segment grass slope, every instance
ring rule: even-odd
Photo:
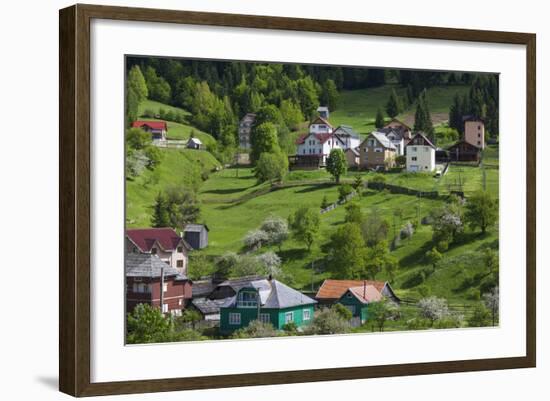
[[[179,139],[183,140],[189,138],[191,131],[193,131],[195,136],[202,141],[205,146],[215,143],[215,139],[211,135],[196,128],[189,124],[183,124],[171,121],[167,121],[168,129],[168,134],[167,132],[168,139]],[[145,100],[140,105],[138,111],[139,115],[142,116],[146,110],[150,110],[156,113],[161,109],[168,111],[179,112],[186,116],[186,118],[190,116],[189,112],[183,109],[158,102],[150,100]],[[141,118],[142,120],[151,121],[158,121],[158,119],[145,118]]]
[[[200,150],[160,148],[163,156],[161,163],[154,171],[146,170],[139,176],[132,180],[126,180],[126,227],[150,227],[151,207],[157,194],[169,187],[181,185],[196,187],[200,186],[202,174],[207,174],[221,164],[208,152]]]
[[[360,134],[365,135],[375,129],[374,125],[375,117],[379,107],[385,115],[385,106],[393,88],[399,96],[405,96],[405,89],[397,85],[385,85],[380,87],[348,91],[341,91],[337,109],[330,114],[330,120],[333,125],[337,126],[343,124],[350,125]],[[428,89],[427,96],[432,117],[436,117],[437,114],[443,114],[446,120],[448,114],[449,106],[452,104],[453,98],[457,93],[461,95],[467,93],[470,87],[457,85],[458,86],[436,86]],[[416,105],[412,105],[410,108],[397,117],[407,123],[414,123],[414,114]],[[435,123],[439,122],[440,118],[433,122]]]

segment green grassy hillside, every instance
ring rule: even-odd
[[[405,96],[405,89],[397,85],[386,85],[379,87],[366,89],[347,91],[342,91],[339,98],[338,107],[335,111],[330,113],[330,121],[335,126],[343,124],[350,125],[359,133],[365,135],[375,129],[374,123],[378,107],[385,113],[385,106],[393,88],[399,96]],[[432,117],[438,117],[434,124],[441,120],[443,117],[447,118],[449,107],[452,103],[455,94],[463,95],[469,90],[468,86],[458,86],[438,86],[428,89],[427,96]],[[414,119],[415,105],[413,105],[397,117],[408,124],[414,124]],[[444,114],[439,117],[438,114]]]
[[[168,134],[167,132],[168,139],[188,139],[190,135],[191,131],[193,131],[195,136],[202,141],[205,146],[215,143],[215,139],[211,135],[196,128],[191,125],[179,123],[171,121],[167,121],[168,129]],[[170,111],[180,113],[187,117],[191,114],[183,109],[150,100],[146,100],[140,104],[138,112],[142,120],[155,121],[158,119],[142,117],[146,110],[150,110],[155,113],[159,113],[160,109],[164,109],[166,111]]]
[[[198,188],[202,184],[202,179],[214,169],[219,166],[219,162],[207,151],[200,150],[161,148],[162,158],[160,165],[156,167],[154,171],[146,170],[138,177],[126,181],[126,227],[150,227],[151,207],[157,194],[168,187],[182,185]]]

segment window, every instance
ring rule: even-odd
[[[270,315],[267,313],[261,313],[259,317],[259,320],[264,323],[270,323]]]
[[[138,253],[138,251],[137,247],[133,247],[133,253]]]
[[[163,283],[163,292],[167,292],[168,287],[168,283]]]
[[[162,311],[163,313],[167,313],[169,309],[168,308],[168,304],[164,303],[162,306]]]
[[[310,320],[311,316],[310,311],[309,309],[304,309],[303,312],[303,320],[305,321]]]
[[[417,161],[417,157],[416,156],[412,156],[414,157],[411,157],[412,162],[413,161]]]
[[[293,312],[286,312],[285,315],[285,324],[290,323],[294,321],[294,316]]]
[[[237,303],[237,307],[246,308],[254,308],[258,307],[257,297],[258,297],[257,293],[252,291],[242,291],[238,293]]]
[[[355,314],[355,306],[353,305],[345,305],[346,308],[353,314]]]
[[[481,136],[480,132],[479,134],[478,132],[478,138],[482,137]]]
[[[352,298],[354,296],[352,294],[348,292],[347,295],[348,298]]]
[[[178,305],[181,306],[182,306],[183,302],[183,300],[181,299],[178,300]]]
[[[150,291],[150,287],[148,284],[142,283],[134,283],[133,286],[133,292],[136,293],[149,293]]]
[[[176,262],[176,266],[179,268],[183,268],[183,262],[185,261],[181,260],[177,260]]]
[[[418,147],[415,146],[411,147],[411,151],[414,152],[418,151],[417,150],[417,148]]]
[[[477,141],[478,146],[482,145],[481,144],[481,142],[479,141]]]
[[[241,323],[241,314],[239,313],[229,313],[229,324],[234,325],[240,325]]]
[[[306,154],[306,150],[304,148],[303,150],[303,154]]]
[[[153,255],[157,254],[157,248],[153,248],[152,247],[151,252]]]
[[[383,151],[383,149],[381,148],[376,148],[373,150],[377,153],[382,153]]]
[[[183,252],[183,248],[184,247],[181,246],[177,247],[177,251],[178,253],[182,253]]]
[[[430,150],[428,149],[430,148],[426,147],[424,148],[425,152],[428,152]]]
[[[478,125],[478,130],[481,130],[481,125]]]

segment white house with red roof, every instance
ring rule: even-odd
[[[317,117],[309,126],[309,133],[301,137],[297,140],[297,156],[301,157],[308,156],[316,156],[320,158],[323,164],[324,164],[331,150],[337,148],[342,149],[346,148],[345,142],[339,137],[333,134],[333,126],[326,120],[321,117]]]
[[[166,121],[143,121],[139,120],[133,122],[132,125],[133,128],[140,128],[145,131],[151,134],[153,141],[165,141],[167,138],[167,133],[168,129]]]
[[[170,266],[177,269],[181,274],[186,274],[188,263],[188,253],[192,248],[188,243],[171,228],[141,228],[137,229],[126,229],[126,250],[128,254],[136,253],[157,255],[161,260]]]

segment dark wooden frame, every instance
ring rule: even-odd
[[[59,107],[60,135],[59,253],[60,257],[59,318],[59,387],[61,391],[74,396],[86,396],[214,388],[383,377],[532,367],[536,366],[536,268],[535,264],[536,168],[535,160],[536,82],[536,34],[335,21],[149,9],[86,5],[76,5],[61,10],[59,15],[60,99]],[[517,44],[526,46],[527,86],[527,185],[526,292],[526,356],[518,357],[359,367],[323,369],[186,378],[90,383],[90,127],[90,22],[92,18],[104,19],[270,29],[398,37]]]

